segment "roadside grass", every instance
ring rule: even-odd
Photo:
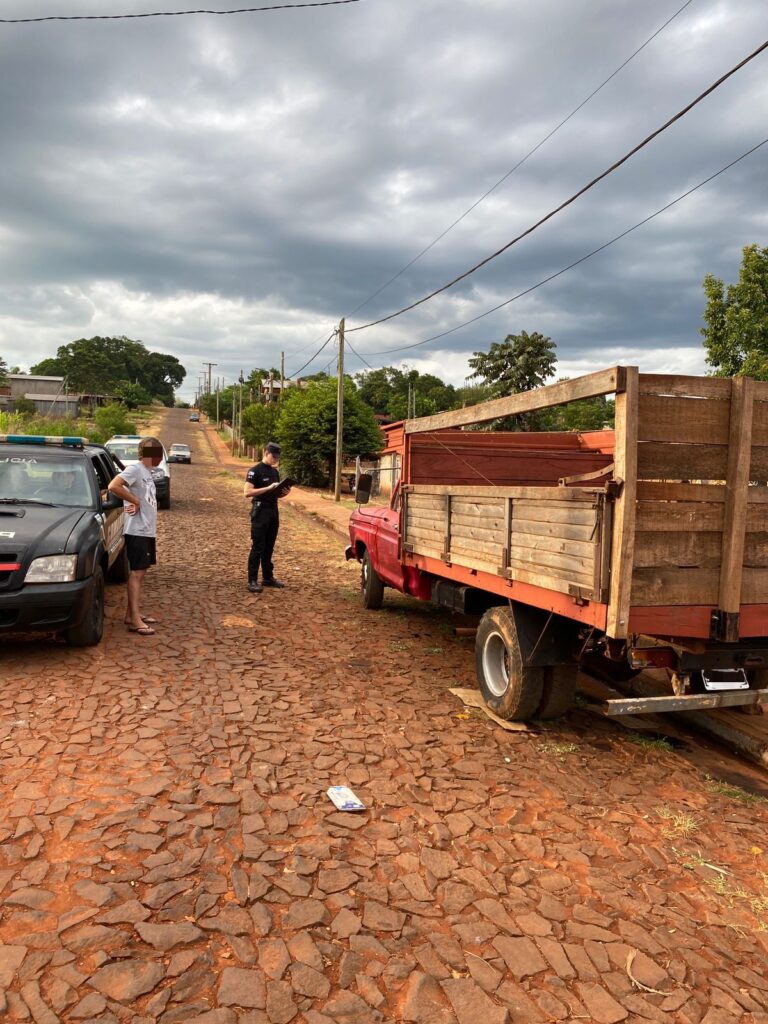
[[[424,653],[428,654],[437,655],[444,653],[444,648],[439,646],[432,646],[423,648]]]
[[[766,803],[766,799],[762,796],[758,794],[751,793],[735,785],[724,782],[715,778],[709,774],[705,774],[705,784],[707,789],[711,792],[721,796],[733,799],[746,805],[750,805]]]
[[[396,651],[400,652],[409,650],[409,645],[402,641],[392,640],[394,641],[390,641],[388,646],[391,651]]]
[[[759,931],[768,931],[768,874],[762,873],[762,891],[757,893],[751,892],[740,885],[732,883],[728,878],[729,871],[725,868],[706,860],[700,851],[681,853],[673,845],[672,849],[684,869],[691,870],[701,867],[706,868],[715,873],[714,876],[704,877],[704,881],[711,891],[729,907],[747,906],[759,923],[758,927]]]
[[[574,743],[566,743],[548,742],[538,743],[538,749],[541,753],[559,760],[563,760],[566,755],[578,752],[579,746]]]
[[[630,742],[647,750],[654,750],[660,752],[673,752],[673,748],[669,741],[662,737],[655,737],[647,736],[641,733],[632,733],[627,737]]]
[[[698,832],[701,826],[700,822],[691,812],[681,811],[676,811],[667,805],[662,805],[655,809],[657,814],[666,824],[661,827],[661,834],[667,839],[688,838]]]

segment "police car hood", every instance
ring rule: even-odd
[[[79,522],[86,516],[93,513],[92,509],[41,506],[29,504],[9,505],[0,503],[0,546],[7,550],[9,545],[26,548],[33,557],[52,554],[64,553],[69,539]]]

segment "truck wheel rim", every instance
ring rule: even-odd
[[[482,659],[483,677],[488,690],[496,697],[501,698],[506,692],[509,685],[509,673],[507,644],[499,632],[493,632],[486,637],[482,652]]]

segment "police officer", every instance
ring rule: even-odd
[[[253,466],[247,473],[243,492],[245,497],[252,499],[251,520],[251,534],[252,546],[248,561],[248,591],[261,594],[263,587],[282,588],[286,585],[274,578],[272,556],[279,528],[278,498],[286,495],[291,488],[280,488],[280,476],[277,468],[280,460],[281,446],[271,440],[265,447],[262,461]],[[258,583],[259,565],[262,571],[262,584]]]

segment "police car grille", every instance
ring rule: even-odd
[[[16,553],[11,553],[0,551],[0,586],[8,584],[19,568],[20,556]]]

